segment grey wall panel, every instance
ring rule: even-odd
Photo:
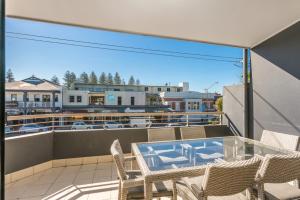
[[[223,110],[225,114],[224,113],[223,120],[223,124],[227,125],[231,130],[232,132],[240,135],[244,135],[244,113],[243,115],[244,109],[244,92],[243,85],[236,85],[232,86],[227,86],[223,88]]]
[[[262,130],[265,129],[296,135],[300,135],[300,21],[298,23],[269,39],[251,50],[251,56],[253,79],[253,130],[255,139],[260,139]]]
[[[129,153],[131,150],[131,143],[138,142],[143,142],[147,141],[147,129],[125,129],[121,130],[96,130],[86,131],[54,132],[54,159],[70,158],[77,157],[91,156],[102,155],[110,155],[110,146],[115,139],[119,139],[123,149],[125,153]]]
[[[42,163],[53,159],[53,133],[46,133],[44,134],[32,135],[30,136],[10,138],[5,140],[5,172],[10,173],[16,171]]]

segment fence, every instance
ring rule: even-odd
[[[211,124],[220,124],[221,122],[222,112],[166,112],[162,113],[156,112],[158,113],[55,113],[51,114],[29,115],[8,116],[5,131],[6,135],[14,135],[47,131],[52,130],[77,130],[100,129],[109,129],[132,128],[168,127],[185,126],[193,126]]]

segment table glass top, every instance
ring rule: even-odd
[[[240,137],[224,137],[222,138],[210,138],[191,140],[184,140],[160,142],[148,143],[138,143],[137,146],[139,153],[145,161],[150,171],[157,171],[178,168],[198,166],[225,161],[230,162],[248,159],[252,158],[255,155],[265,156],[267,154],[285,154],[289,153],[288,151],[265,145],[259,142]]]

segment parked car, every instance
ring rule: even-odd
[[[104,129],[121,128],[125,127],[124,126],[122,123],[113,121],[108,121],[104,123]]]
[[[183,126],[181,124],[177,123],[170,123],[165,126],[167,127],[176,127]]]
[[[27,125],[23,125],[19,130],[20,133],[34,133],[47,131],[49,130],[48,127],[43,126],[38,124],[25,124]]]
[[[74,122],[72,125],[71,129],[74,130],[91,129],[94,128],[90,125],[89,125],[82,121],[76,121],[78,122]]]
[[[10,127],[5,126],[5,134],[10,134],[12,130],[11,129]]]
[[[145,118],[131,117],[129,122],[129,126],[133,128],[143,128],[150,127],[152,123],[150,119]]]

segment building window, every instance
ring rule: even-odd
[[[17,101],[17,94],[11,94],[11,101]]]
[[[158,88],[159,93],[161,90],[161,88]]]
[[[119,106],[122,105],[122,97],[120,96],[118,96],[118,102],[117,102]]]
[[[74,96],[69,96],[69,101],[70,103],[74,103]]]
[[[58,95],[55,95],[55,102],[58,102],[59,98]]]
[[[82,96],[77,96],[77,102],[80,103],[82,102]]]
[[[135,105],[135,97],[131,97],[131,104],[132,106]]]
[[[34,97],[34,102],[40,102],[40,95],[39,94],[35,94]]]
[[[177,92],[180,92],[182,90],[179,88],[177,88]]]
[[[167,92],[170,92],[170,88],[167,88]]]
[[[149,88],[147,87],[144,88],[145,91],[149,91]]]
[[[50,102],[50,95],[42,95],[42,101],[45,102]]]

